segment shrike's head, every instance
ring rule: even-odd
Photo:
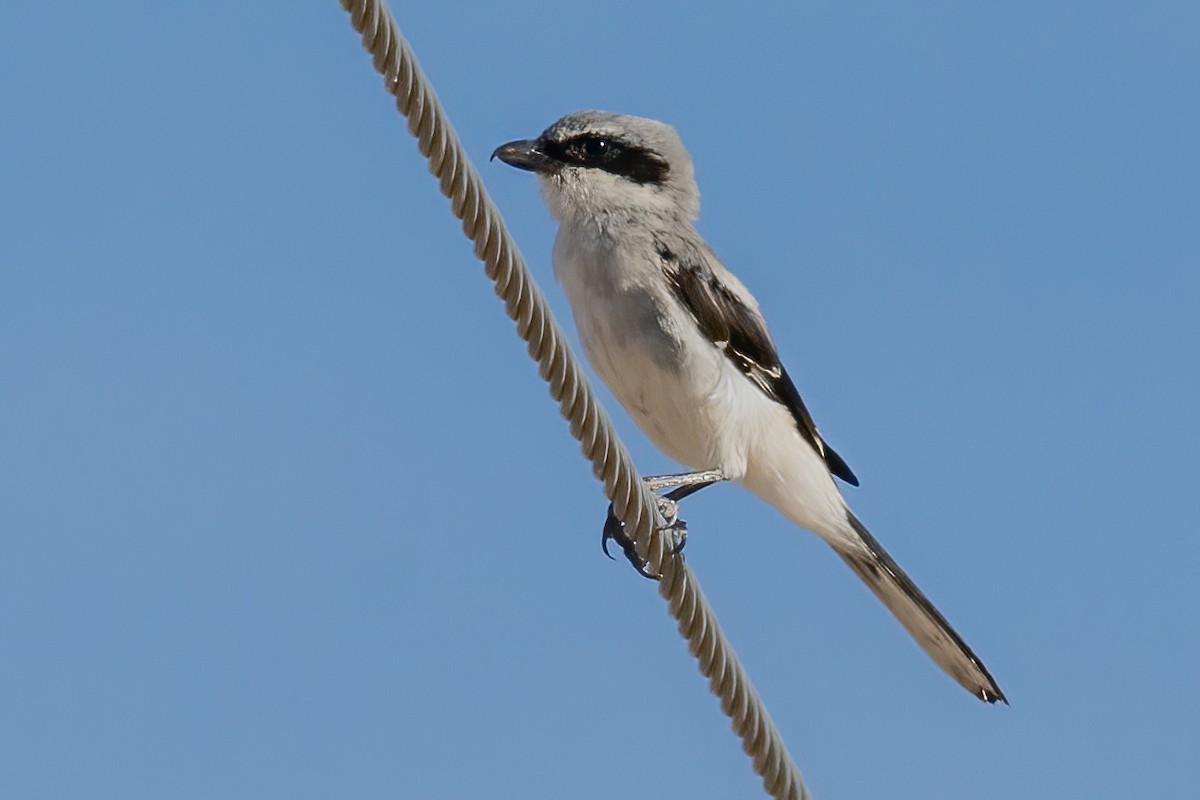
[[[537,173],[547,205],[559,222],[596,222],[602,225],[631,221],[647,214],[693,220],[699,214],[699,193],[695,181],[691,159],[674,127],[648,118],[597,111],[580,111],[566,115],[547,128],[537,139],[513,141],[498,147],[492,155],[511,165]]]

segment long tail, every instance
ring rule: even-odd
[[[986,702],[1008,701],[984,665],[935,607],[858,519],[847,510],[849,524],[861,540],[864,550],[835,548],[840,556],[891,611],[917,642],[940,667],[970,692]]]

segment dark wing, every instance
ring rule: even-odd
[[[825,461],[831,473],[849,484],[857,486],[859,481],[844,460],[824,442],[795,385],[782,365],[760,315],[746,305],[716,277],[704,257],[685,258],[674,252],[663,242],[656,240],[655,244],[665,274],[676,297],[691,314],[703,334],[721,349],[731,362],[769,397],[787,408],[794,418],[799,432]]]

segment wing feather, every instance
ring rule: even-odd
[[[852,485],[858,486],[859,481],[845,461],[822,438],[794,383],[781,363],[770,335],[760,314],[749,306],[715,275],[707,260],[696,253],[691,259],[674,251],[662,241],[655,242],[663,269],[676,297],[689,312],[703,334],[723,351],[724,355],[766,395],[786,407],[793,417],[802,436],[825,461],[832,474]]]

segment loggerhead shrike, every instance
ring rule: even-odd
[[[674,128],[654,119],[583,110],[562,117],[534,140],[513,141],[496,148],[493,157],[538,175],[543,196],[559,226],[553,252],[554,271],[571,304],[578,332],[590,363],[645,434],[668,456],[701,472],[656,481],[653,488],[679,484],[674,499],[721,479],[738,481],[795,523],[820,535],[883,602],[937,664],[969,691],[987,702],[1007,701],[986,667],[847,506],[833,479],[859,484],[846,462],[824,441],[780,359],[754,297],[722,263],[692,225],[700,210],[691,158]]]

